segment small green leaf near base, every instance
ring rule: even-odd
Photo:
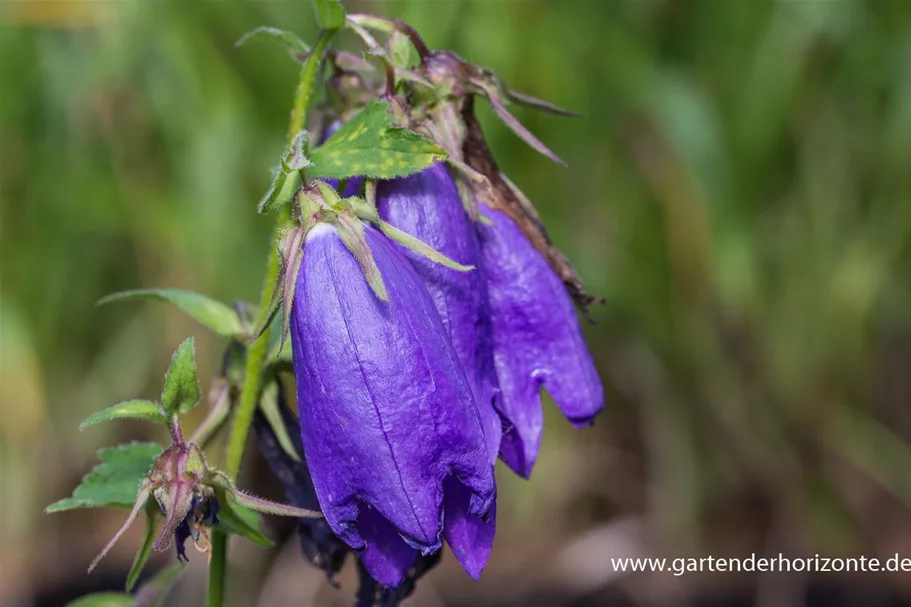
[[[187,413],[193,409],[199,401],[201,396],[197,376],[195,356],[195,341],[193,337],[189,337],[180,344],[174,354],[169,368],[165,378],[165,382],[161,397],[161,404],[165,414],[170,415]]]

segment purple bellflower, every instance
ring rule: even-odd
[[[582,334],[572,300],[561,279],[542,255],[525,237],[519,228],[505,213],[482,205],[480,211],[490,221],[476,223],[481,245],[481,267],[485,275],[491,315],[494,359],[500,390],[496,405],[505,419],[500,455],[511,469],[525,478],[530,476],[540,445],[543,423],[540,389],[543,385],[572,424],[579,427],[589,425],[603,406],[603,388]]]
[[[434,262],[418,253],[406,250],[406,255],[414,266],[431,296],[469,381],[482,422],[491,466],[495,464],[502,436],[502,422],[494,407],[494,400],[498,391],[494,367],[489,306],[484,278],[480,270],[461,272]],[[444,164],[439,164],[406,178],[378,182],[376,196],[378,212],[383,220],[426,243],[442,254],[462,264],[477,266],[480,258],[480,246],[471,221],[465,212],[457,189]],[[467,518],[457,527],[450,528],[446,539],[467,570],[480,572],[487,562],[495,535],[495,516],[491,515],[486,520]]]
[[[362,226],[364,237],[357,258],[343,238],[343,226],[319,222],[307,231],[289,315],[303,445],[316,493],[329,526],[346,544],[359,551],[359,559],[371,576],[385,587],[399,586],[420,555],[438,552],[444,537],[457,547],[456,554],[468,573],[477,578],[489,548],[469,539],[476,531],[471,520],[488,517],[494,505],[496,489],[481,420],[462,366],[422,280],[390,239],[368,225]],[[380,297],[362,269],[367,256],[381,275],[388,299]],[[482,545],[483,558],[474,556],[474,546]]]
[[[436,263],[414,252],[407,251],[406,255],[417,270],[432,298],[466,373],[482,418],[492,464],[496,460],[502,434],[502,423],[493,406],[494,399],[498,391],[493,359],[489,304],[485,281],[481,271],[460,272]],[[378,182],[376,195],[378,211],[382,219],[426,243],[442,254],[460,263],[477,267],[480,259],[480,246],[472,223],[465,211],[458,191],[444,164],[438,164],[419,173],[403,178]]]

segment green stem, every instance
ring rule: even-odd
[[[214,530],[211,539],[211,546],[212,550],[209,566],[209,581],[206,604],[206,607],[222,607],[224,601],[226,573],[227,549],[227,536],[223,531]]]
[[[268,330],[248,348],[245,373],[239,403],[228,444],[225,471],[229,477],[236,478],[239,471],[247,438],[252,421],[261,387],[262,370],[268,343]],[[293,141],[296,136],[305,126],[307,112],[312,100],[316,76],[334,30],[328,30],[321,33],[308,59],[302,67],[299,85],[296,92],[288,134],[289,143]],[[286,206],[278,214],[267,265],[267,272],[260,299],[258,326],[264,324],[269,314],[269,306],[279,278],[280,268],[279,254],[273,240],[290,217],[290,209]]]
[[[248,347],[245,371],[239,402],[229,436],[226,456],[225,471],[230,478],[236,479],[239,473],[245,447],[261,390],[263,369],[269,341],[269,331],[265,330],[261,336]],[[291,114],[288,136],[289,146],[306,124],[306,119],[313,97],[316,80],[330,41],[336,30],[324,30],[320,34],[308,58],[302,66]],[[278,212],[266,268],[266,277],[262,288],[257,326],[261,326],[268,318],[271,299],[280,278],[280,259],[275,241],[281,229],[290,218],[290,207],[286,206]],[[207,607],[222,607],[225,593],[227,538],[222,530],[214,530],[212,536],[212,553],[210,565]]]

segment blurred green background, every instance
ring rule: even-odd
[[[414,605],[879,605],[911,595],[910,574],[621,574],[612,569],[609,557],[770,555],[911,557],[911,200],[911,3],[904,1],[571,0],[345,1],[348,9],[396,16],[413,23],[433,48],[447,48],[498,73],[513,87],[582,113],[568,120],[515,109],[526,125],[570,164],[568,169],[550,163],[520,142],[480,103],[488,138],[502,168],[536,203],[552,236],[596,293],[607,299],[586,331],[608,392],[607,409],[594,428],[576,433],[550,407],[542,457],[530,483],[502,472],[497,545],[482,582],[470,585],[451,557],[420,586]],[[247,2],[116,2],[19,0],[0,3],[0,515],[0,605],[51,607],[88,590],[120,586],[139,539],[136,529],[90,578],[83,569],[126,514],[115,510],[43,515],[45,505],[68,494],[93,463],[97,447],[132,438],[155,438],[154,430],[127,422],[77,431],[78,422],[93,411],[131,397],[155,397],[171,351],[187,334],[196,335],[205,388],[225,343],[162,303],[95,307],[96,299],[115,290],[153,286],[190,288],[227,301],[257,299],[272,221],[254,214],[283,144],[298,66],[268,41],[233,47],[241,33],[266,23],[315,39],[312,12],[306,0]],[[232,546],[231,595],[237,605],[349,605],[355,584],[350,570],[335,591],[301,560],[293,535],[272,554],[241,543]],[[170,604],[200,604],[206,556],[191,555],[191,570]],[[251,448],[241,485],[281,497]],[[287,537],[294,527],[269,520],[272,536]]]

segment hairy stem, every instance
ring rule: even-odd
[[[268,344],[268,330],[248,347],[245,373],[239,403],[229,439],[225,471],[229,477],[234,478],[238,475],[246,441],[255,411],[261,386],[262,371]],[[308,59],[302,67],[300,81],[295,97],[288,134],[289,144],[295,137],[305,126],[307,112],[313,97],[315,81],[333,31],[324,31],[320,35]],[[266,277],[261,294],[258,325],[264,323],[269,313],[269,305],[279,277],[280,269],[280,261],[277,248],[273,243],[281,228],[290,218],[290,208],[284,207],[278,214],[267,264]]]
[[[263,371],[269,340],[267,330],[248,347],[245,371],[239,402],[229,436],[226,456],[225,471],[230,478],[236,478],[239,473],[247,440],[261,389]],[[301,69],[299,83],[295,94],[288,134],[289,146],[306,124],[307,113],[310,107],[319,70],[335,30],[323,30]],[[287,205],[278,212],[266,269],[266,275],[260,298],[258,326],[266,322],[269,312],[271,298],[279,279],[280,271],[280,262],[276,240],[281,229],[290,217],[290,209]],[[222,530],[215,530],[212,537],[212,553],[209,576],[207,607],[222,607],[225,593],[225,585],[227,538]]]

